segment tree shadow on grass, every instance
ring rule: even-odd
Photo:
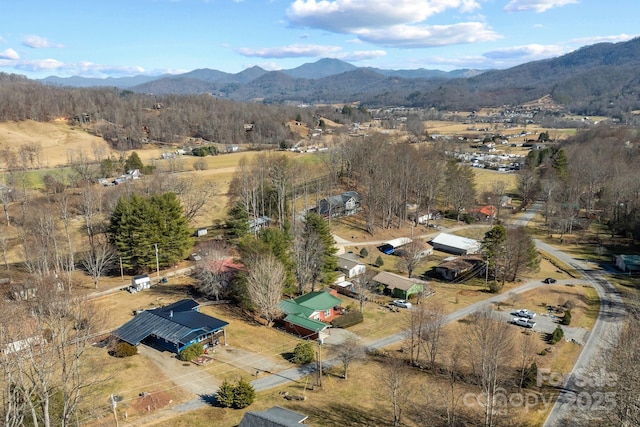
[[[305,407],[303,412],[310,417],[322,420],[323,425],[350,426],[380,426],[389,425],[393,422],[389,417],[373,412],[369,409],[363,408],[358,408],[355,404],[341,403],[332,403],[330,407],[324,406],[316,406],[310,405]]]

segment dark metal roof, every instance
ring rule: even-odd
[[[153,335],[176,344],[184,344],[201,335],[218,331],[229,324],[225,321],[203,314],[195,310],[198,306],[197,302],[190,300],[182,300],[165,307],[144,311],[115,331],[114,335],[132,345],[137,345],[148,336]]]
[[[245,413],[238,427],[300,427],[302,422],[307,419],[306,415],[277,406],[275,406],[265,411],[253,411]]]

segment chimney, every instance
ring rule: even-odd
[[[174,317],[173,316],[173,310],[170,310],[169,317],[170,318]]]

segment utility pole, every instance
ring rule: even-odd
[[[319,337],[318,340],[318,350],[317,354],[318,366],[318,386],[322,388],[322,356],[321,349],[322,341]]]
[[[123,265],[122,256],[119,257],[120,265],[121,277],[124,285],[125,281],[124,283]]]
[[[155,249],[156,261],[157,277],[159,278],[160,277],[159,262],[158,245],[156,242],[154,245]]]

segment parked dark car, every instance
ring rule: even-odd
[[[556,283],[556,279],[549,277],[546,278],[542,281],[547,284],[551,284]]]

